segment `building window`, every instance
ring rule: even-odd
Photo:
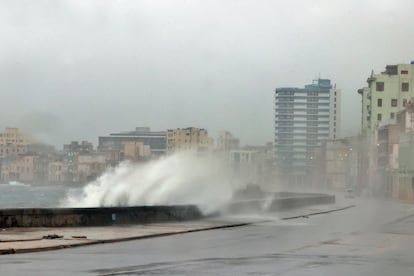
[[[409,90],[409,83],[407,82],[403,82],[401,85],[401,91],[404,92],[408,92]]]
[[[407,103],[407,99],[403,99],[403,107],[406,107]]]
[[[382,115],[383,114],[379,113],[377,115],[377,121],[381,121],[382,119]]]
[[[390,119],[394,119],[395,118],[395,114],[396,113],[392,112],[390,114]]]
[[[382,107],[382,99],[377,99],[377,105],[378,107]]]
[[[397,107],[397,99],[391,99],[391,106],[393,107]]]
[[[408,74],[408,70],[401,70],[401,74]]]
[[[376,82],[376,91],[384,91],[384,82]]]
[[[307,108],[318,108],[318,105],[316,104],[307,104]]]

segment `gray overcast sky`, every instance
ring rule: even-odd
[[[343,92],[343,135],[356,134],[360,126],[360,99],[355,90],[363,86],[372,69],[377,72],[383,70],[386,64],[408,63],[414,56],[414,28],[413,19],[414,1],[385,1],[381,0],[349,1],[316,0],[290,1],[240,0],[134,1],[73,1],[27,1],[0,1],[0,127],[18,126],[46,141],[58,145],[71,140],[88,139],[96,143],[98,136],[139,126],[149,126],[157,130],[176,127],[194,126],[207,128],[214,137],[219,130],[227,129],[240,138],[243,144],[259,144],[273,140],[273,89],[282,86],[302,86],[318,76],[332,79]]]

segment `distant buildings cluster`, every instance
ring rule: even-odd
[[[263,173],[270,173],[272,160],[272,145],[265,147],[240,147],[240,141],[227,131],[223,131],[217,139],[216,145],[206,129],[193,127],[185,128],[169,129],[165,131],[153,131],[148,127],[138,127],[134,130],[108,134],[110,135],[98,137],[98,144],[96,148],[89,141],[73,141],[64,145],[62,149],[56,151],[54,147],[34,142],[28,135],[24,134],[17,128],[7,128],[0,135],[0,182],[5,183],[13,181],[28,183],[75,184],[88,182],[97,178],[109,169],[115,167],[124,161],[139,163],[146,162],[181,151],[191,151],[201,155],[206,154],[216,154],[227,160],[235,175],[242,171],[255,176],[248,179],[256,182],[264,179]]]
[[[414,200],[414,163],[412,158],[414,153],[414,61],[408,64],[387,65],[384,72],[377,74],[371,73],[367,80],[368,86],[358,90],[362,98],[362,126],[361,139],[365,146],[365,150],[361,152],[360,157],[362,168],[360,176],[373,192],[384,196],[397,198],[405,200]]]
[[[276,170],[281,182],[314,185],[330,188],[350,190],[357,193],[408,200],[414,200],[414,62],[407,64],[387,65],[384,72],[373,73],[367,79],[367,86],[357,90],[361,97],[361,133],[356,136],[340,138],[339,134],[340,116],[339,118],[340,92],[332,87],[328,80],[319,80],[311,86],[307,86],[303,89],[291,88],[280,88],[275,90],[275,150]]]
[[[134,130],[115,133],[99,137],[97,147],[86,141],[67,143],[59,151],[50,146],[35,142],[16,128],[7,128],[0,135],[0,160],[1,182],[14,181],[36,183],[83,183],[94,180],[108,170],[125,161],[140,163],[156,159],[181,151],[191,151],[200,155],[213,154],[225,160],[234,178],[242,182],[259,184],[266,183],[300,187],[313,186],[345,190],[385,197],[392,197],[407,200],[414,200],[414,62],[410,64],[387,65],[384,72],[376,74],[373,71],[367,80],[367,86],[358,90],[361,100],[361,132],[358,136],[341,137],[341,91],[327,79],[318,79],[302,88],[290,87],[277,88],[274,92],[274,124],[275,137],[274,142],[261,146],[240,146],[240,141],[228,131],[222,131],[215,140],[211,137],[206,129],[193,127],[154,131],[147,127],[138,127]]]

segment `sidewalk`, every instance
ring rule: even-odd
[[[138,225],[90,227],[40,228],[14,228],[0,229],[0,254],[8,254],[34,252],[88,245],[157,237],[178,234],[224,228],[243,226],[255,223],[276,220],[292,219],[314,215],[322,214],[327,212],[338,211],[342,209],[352,207],[352,205],[336,204],[315,206],[276,213],[263,214],[263,216],[254,215],[217,217],[194,221],[180,222],[174,222]],[[49,235],[54,235],[59,237],[52,239],[43,238]]]

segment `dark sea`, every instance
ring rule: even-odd
[[[9,208],[48,208],[59,207],[61,202],[65,197],[68,191],[74,189],[67,186],[59,185],[35,185],[25,184],[16,182],[12,182],[8,184],[0,184],[0,209]]]

